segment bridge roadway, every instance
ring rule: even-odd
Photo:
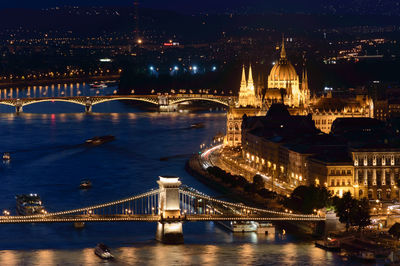
[[[240,203],[236,203],[225,201],[208,196],[192,188],[182,185],[178,177],[172,176],[160,176],[158,182],[159,188],[123,199],[96,205],[80,208],[56,212],[47,212],[43,210],[41,214],[30,215],[26,216],[9,216],[10,212],[4,211],[2,216],[0,216],[0,224],[45,223],[72,223],[76,224],[90,222],[153,222],[157,223],[156,232],[156,239],[164,243],[171,244],[176,244],[183,243],[183,234],[182,223],[187,222],[224,221],[270,221],[313,222],[325,221],[326,217],[308,214],[296,214],[252,207]]]
[[[129,100],[145,102],[164,107],[171,106],[184,102],[191,101],[208,101],[218,103],[222,105],[228,106],[236,101],[237,96],[229,96],[206,94],[175,94],[171,95],[167,94],[156,94],[152,95],[119,95],[97,96],[81,96],[59,97],[48,97],[32,98],[0,99],[0,104],[16,107],[16,113],[22,112],[24,106],[26,106],[42,102],[67,102],[84,106],[86,112],[91,112],[93,105],[111,101]]]
[[[163,218],[159,215],[143,214],[136,215],[132,214],[116,214],[112,215],[78,215],[56,216],[57,217],[49,216],[45,216],[37,215],[37,217],[32,217],[23,219],[19,216],[4,216],[0,218],[0,224],[9,224],[32,223],[64,223],[87,222],[157,222],[161,221],[166,222],[182,222],[219,221],[306,221],[310,222],[325,221],[325,217],[274,217],[258,215],[223,215],[201,214],[192,214],[174,218]]]

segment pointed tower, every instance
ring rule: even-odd
[[[245,71],[245,68],[243,64],[242,71],[242,75],[240,87],[240,91],[244,91],[243,92],[246,90],[247,86]]]
[[[280,59],[286,59],[286,53],[285,46],[284,35],[282,35],[282,43],[281,48]]]
[[[240,85],[239,98],[238,105],[243,107],[250,106],[255,107],[259,105],[258,103],[258,99],[256,96],[252,70],[250,64],[249,70],[248,79],[246,83],[246,78],[244,66],[243,67],[242,74],[241,87]]]
[[[252,75],[253,77],[252,72],[251,65],[250,63],[249,71],[249,75],[247,84],[247,88],[249,95],[250,96],[255,95],[255,90],[253,78]]]
[[[301,87],[301,94],[304,106],[308,106],[310,98],[310,93],[308,85],[308,76],[306,68],[304,68],[302,76]]]

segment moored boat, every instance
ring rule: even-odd
[[[375,261],[376,257],[374,253],[375,252],[364,250],[360,250],[360,251],[353,253],[352,256],[353,257],[359,260],[368,262]]]
[[[251,221],[226,221],[228,222],[223,221],[219,221],[218,223],[227,229],[235,233],[240,233],[257,232],[257,225],[255,222]]]
[[[340,251],[340,242],[335,239],[330,238],[328,237],[327,239],[323,240],[316,241],[315,244],[316,247],[330,251],[334,251],[336,252]]]
[[[46,212],[42,203],[40,196],[36,194],[24,194],[22,195],[17,195],[16,198],[16,205],[17,213],[20,215],[30,215],[41,214],[45,214]]]
[[[257,226],[257,233],[260,234],[271,235],[275,235],[275,226],[273,224],[269,223],[261,223],[257,222],[255,223]]]

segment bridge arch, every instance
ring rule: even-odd
[[[6,102],[0,101],[0,104],[3,105],[15,107],[16,104],[10,102]]]
[[[84,101],[71,100],[65,99],[49,98],[50,99],[45,99],[35,100],[27,102],[22,103],[22,106],[26,106],[38,103],[47,102],[65,102],[80,105],[84,106],[86,105]],[[15,106],[14,104],[13,106]]]
[[[107,102],[114,101],[127,100],[134,101],[138,101],[150,103],[156,105],[158,105],[158,101],[142,97],[136,97],[138,98],[132,97],[112,97],[114,98],[109,98],[95,99],[93,100],[92,105],[94,105]]]
[[[194,97],[192,98],[182,98],[171,100],[170,99],[169,104],[176,104],[184,102],[193,101],[206,101],[218,103],[225,106],[229,106],[228,102],[225,101],[217,98],[206,98],[198,97]]]

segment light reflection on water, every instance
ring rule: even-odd
[[[100,112],[87,115],[82,113],[60,114],[0,114],[0,152],[10,151],[12,156],[11,164],[0,167],[0,174],[3,184],[0,188],[0,209],[8,208],[15,213],[15,193],[40,193],[48,211],[62,210],[105,202],[140,193],[155,187],[158,175],[171,174],[180,176],[183,183],[211,195],[219,196],[218,192],[212,190],[186,173],[184,164],[190,154],[197,152],[200,144],[210,142],[215,134],[224,130],[226,118],[225,114],[212,113],[196,114],[130,112],[132,108],[117,102],[100,106]],[[109,223],[87,224],[83,230],[75,230],[71,224],[3,225],[0,232],[0,265],[102,265],[192,265],[305,264],[331,264],[341,262],[339,258],[314,247],[312,243],[297,242],[289,236],[267,236],[254,234],[231,234],[213,222],[184,224],[185,245],[168,246],[154,242],[156,225],[152,223]],[[116,261],[106,263],[94,255],[93,248],[99,241],[110,245],[116,257]],[[89,137],[109,134],[115,135],[117,140],[91,149],[81,145]],[[92,179],[93,188],[87,191],[80,191],[77,187],[82,178]],[[191,124],[196,122],[205,122],[205,129],[189,129]],[[186,155],[180,158],[160,162],[161,157]],[[114,109],[124,110],[115,114]]]
[[[101,264],[108,265],[152,265],[156,266],[167,265],[298,265],[302,264],[307,265],[326,265],[341,264],[345,263],[337,259],[333,259],[331,253],[318,249],[310,249],[306,246],[301,244],[265,245],[257,245],[249,243],[237,245],[182,245],[174,246],[158,244],[143,246],[124,247],[111,249],[116,259],[111,261],[103,261],[94,254],[93,248],[87,248],[79,250],[54,250],[22,251],[8,250],[0,251],[0,264],[5,265],[95,265]]]

